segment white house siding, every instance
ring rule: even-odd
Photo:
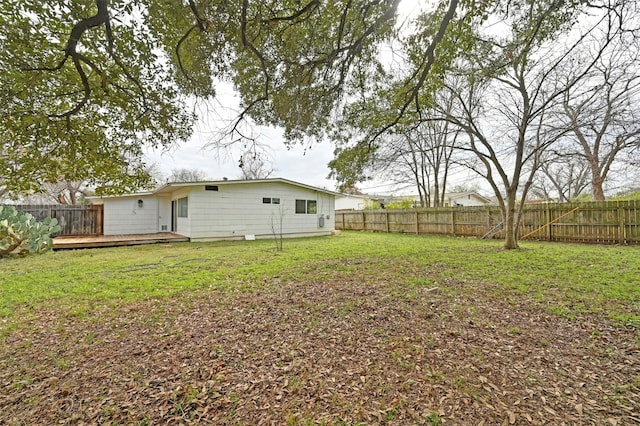
[[[148,195],[133,195],[115,198],[106,198],[101,201],[104,203],[103,230],[103,235],[115,235],[136,234],[153,233],[158,232],[158,198]],[[142,207],[139,207],[138,200],[142,200]]]
[[[474,194],[470,193],[471,194],[464,194],[448,196],[445,193],[445,204],[449,206],[454,206],[456,205],[468,207],[471,206],[483,206],[489,204],[481,199]]]
[[[494,204],[488,199],[483,197],[476,193],[472,192],[466,192],[464,193],[445,193],[444,202],[444,206],[466,206],[464,207],[473,206],[482,206]],[[414,206],[420,207],[420,199],[418,195],[413,195],[412,198],[414,202]]]
[[[346,194],[335,198],[335,210],[363,210],[367,201],[370,197],[366,197]]]
[[[273,233],[272,225],[276,228],[276,233],[280,235],[280,218],[282,213],[282,236],[318,235],[329,234],[335,229],[334,206],[334,196],[329,194],[281,182],[261,183],[245,183],[218,184],[219,191],[206,191],[204,185],[191,187],[189,198],[189,218],[191,222],[189,237],[193,240],[201,240],[225,238],[241,238],[247,235],[254,235],[258,238],[272,237]],[[317,214],[295,214],[295,199],[317,200]],[[264,204],[262,198],[280,198],[280,204]],[[319,227],[319,219],[324,216],[324,227]],[[179,228],[178,232],[185,235]]]

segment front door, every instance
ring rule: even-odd
[[[171,232],[177,232],[177,201],[172,199],[171,204]]]

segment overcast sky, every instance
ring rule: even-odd
[[[215,150],[203,148],[207,141],[207,136],[197,131],[188,143],[177,146],[169,152],[151,151],[147,154],[150,161],[156,163],[164,175],[168,176],[173,169],[195,169],[202,170],[211,180],[219,180],[224,177],[235,179],[241,177],[241,171],[238,165],[240,153],[238,149],[232,149],[230,153],[222,153],[218,154]],[[272,151],[272,161],[275,171],[270,177],[280,177],[320,187],[325,187],[331,189],[335,188],[335,182],[327,179],[329,172],[327,164],[332,158],[333,148],[326,142],[314,145],[311,149],[306,150],[299,145],[288,150],[283,143],[278,131],[270,130],[274,137],[267,140],[263,136],[263,142],[268,143]]]
[[[227,149],[216,149],[211,146],[220,133],[224,133],[226,128],[238,114],[238,98],[229,84],[218,83],[216,100],[206,105],[200,105],[196,109],[199,118],[193,135],[187,143],[177,144],[168,151],[147,149],[147,156],[150,163],[155,163],[165,177],[169,176],[174,169],[197,169],[203,171],[207,177],[213,180],[219,180],[223,178],[234,179],[240,178],[239,160],[244,150],[242,144],[236,144]],[[299,145],[287,148],[283,142],[282,131],[271,127],[254,126],[242,129],[243,133],[257,136],[258,141],[267,148],[263,151],[264,157],[271,162],[275,171],[270,177],[280,177],[324,188],[335,189],[335,181],[326,179],[329,173],[327,164],[333,157],[333,148],[329,142],[321,142],[305,148]],[[222,142],[229,142],[226,138]]]

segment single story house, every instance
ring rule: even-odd
[[[361,195],[337,194],[335,202],[336,211],[359,210],[363,210],[374,203],[382,203],[386,205],[395,202],[401,202],[409,200],[412,202],[412,207],[416,208],[420,208],[420,199],[419,195],[400,196],[386,195]],[[443,207],[467,206],[477,206],[496,205],[492,200],[476,192],[453,192],[449,193],[445,193]]]
[[[274,234],[278,236],[291,237],[329,235],[335,230],[335,192],[280,178],[255,180],[223,180],[219,181],[167,183],[152,191],[115,196],[90,197],[92,204],[103,204],[103,235],[149,234],[163,232],[171,232],[187,237],[192,241],[207,241],[225,239],[273,238]]]
[[[336,211],[364,210],[368,203],[371,203],[372,201],[371,197],[367,195],[343,194],[337,194],[335,201],[335,207]]]
[[[445,193],[443,202],[443,206],[447,207],[464,206],[481,206],[494,205],[495,203],[490,199],[481,195],[481,194],[471,191],[473,192],[457,192]],[[418,195],[412,196],[414,202],[414,206],[419,207],[420,205],[420,199]]]

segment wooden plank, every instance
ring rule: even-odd
[[[69,236],[55,237],[53,240],[53,250],[89,248],[98,248],[150,244],[180,242],[188,242],[190,239],[181,235],[170,233],[158,233],[156,234],[143,234],[129,235],[107,236]]]
[[[520,227],[522,235],[533,232],[530,238],[561,242],[580,242],[602,244],[640,244],[640,214],[636,200],[626,202],[604,202],[552,204],[525,206]],[[413,231],[418,234],[480,236],[491,228],[490,224],[500,222],[502,217],[498,207],[477,206],[479,207],[455,207],[421,208],[405,210],[363,211],[348,214],[340,212],[344,229],[367,230],[381,232],[408,232]],[[504,231],[495,234],[493,238],[502,238]],[[349,219],[359,217],[360,221]],[[576,212],[571,211],[579,206]]]
[[[58,220],[61,230],[55,236],[70,235],[101,235],[103,231],[102,224],[103,210],[102,206],[92,206],[48,205],[14,205],[16,209],[33,215],[39,222],[48,217],[55,218]]]

